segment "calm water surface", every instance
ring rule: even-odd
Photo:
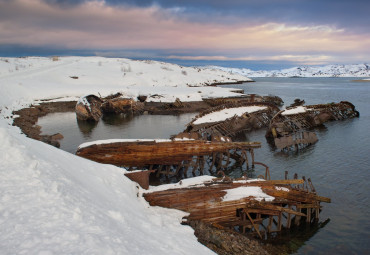
[[[323,203],[323,209],[320,215],[320,222],[325,222],[325,226],[321,228],[310,227],[303,232],[292,233],[286,243],[291,253],[304,254],[370,254],[370,202],[369,198],[370,190],[369,182],[370,176],[370,140],[369,136],[370,124],[370,83],[352,82],[350,78],[260,78],[254,83],[247,83],[233,86],[245,89],[245,93],[253,93],[263,95],[270,94],[280,96],[288,106],[297,98],[304,99],[307,104],[313,104],[335,102],[346,100],[352,102],[360,113],[360,118],[328,123],[322,128],[316,131],[319,139],[317,143],[305,150],[295,153],[285,154],[271,149],[264,137],[265,131],[261,130],[245,134],[245,140],[262,142],[262,148],[255,151],[257,160],[266,163],[270,168],[272,179],[283,179],[285,170],[289,171],[291,177],[295,172],[300,176],[310,177],[319,194],[333,199],[331,204]],[[47,134],[59,132],[65,136],[61,144],[61,148],[70,152],[74,153],[78,145],[84,142],[100,139],[117,138],[166,138],[183,130],[186,124],[192,119],[195,114],[187,114],[179,116],[159,116],[145,115],[133,118],[125,116],[117,118],[105,118],[95,126],[85,125],[76,121],[74,113],[56,113],[39,119],[38,125],[42,126],[42,131]],[[241,175],[241,171],[236,171],[229,174],[236,177]]]

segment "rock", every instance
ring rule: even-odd
[[[198,239],[198,241],[206,246],[218,254],[238,255],[242,254],[255,255],[261,255],[270,254],[271,246],[263,244],[257,240],[251,239],[246,236],[234,231],[221,229],[214,227],[209,224],[205,223],[201,221],[190,221],[189,224],[195,231],[194,233]]]

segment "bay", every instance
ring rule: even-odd
[[[265,140],[265,130],[259,130],[244,134],[243,140],[262,142],[262,148],[255,151],[255,156],[257,161],[263,162],[269,166],[272,179],[284,179],[284,171],[288,171],[291,178],[295,172],[299,177],[304,176],[311,179],[319,195],[332,198],[332,203],[323,205],[323,209],[320,215],[320,222],[324,225],[306,226],[304,231],[296,231],[292,229],[289,234],[277,239],[278,244],[285,244],[288,253],[301,254],[368,254],[370,250],[370,201],[369,197],[370,191],[369,181],[370,177],[370,139],[369,135],[370,125],[370,83],[353,82],[354,78],[255,78],[256,82],[226,86],[244,89],[246,94],[273,95],[279,96],[285,101],[285,106],[291,104],[297,98],[304,99],[307,104],[313,104],[348,101],[354,104],[360,113],[360,117],[348,120],[326,123],[324,127],[316,130],[319,140],[316,144],[299,152],[283,153],[273,149]],[[107,117],[95,125],[77,122],[74,113],[54,113],[39,119],[38,125],[42,126],[42,132],[48,134],[59,132],[63,134],[65,138],[61,141],[61,148],[72,153],[76,151],[78,145],[84,142],[101,139],[118,138],[168,138],[172,135],[184,130],[186,125],[196,114],[188,114],[177,116],[144,115],[136,117],[122,115],[118,117]],[[240,177],[243,173],[239,168],[227,173],[234,177]],[[263,169],[256,168],[254,175],[262,174]]]

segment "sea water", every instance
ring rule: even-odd
[[[362,82],[353,82],[354,78],[255,78],[256,82],[226,86],[244,89],[247,94],[276,95],[281,97],[287,106],[297,98],[304,99],[307,104],[314,104],[347,101],[352,102],[360,113],[360,117],[346,120],[327,123],[323,127],[316,130],[319,140],[316,144],[299,152],[283,153],[270,147],[265,140],[265,130],[259,130],[244,134],[243,139],[247,141],[258,141],[262,143],[262,148],[255,150],[255,159],[270,166],[271,179],[284,179],[284,172],[288,171],[291,179],[294,173],[310,178],[319,195],[331,198],[331,204],[322,203],[323,209],[320,215],[319,224],[301,227],[298,231],[291,230],[289,234],[284,235],[276,241],[280,244],[285,244],[288,253],[307,254],[370,254],[370,187],[369,183],[370,177],[370,83]],[[120,138],[167,138],[184,130],[187,123],[191,121],[195,114],[186,114],[177,116],[145,115],[135,117],[124,115],[103,118],[99,123],[93,124],[77,121],[74,113],[54,113],[39,119],[38,125],[42,126],[42,132],[46,134],[61,133],[66,137],[61,141],[61,148],[72,153],[76,151],[78,145],[84,142],[101,139]],[[240,169],[227,173],[238,178],[243,173]]]

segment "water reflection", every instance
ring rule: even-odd
[[[299,225],[294,225],[290,228],[283,228],[281,232],[277,232],[268,234],[267,238],[266,243],[273,244],[277,250],[277,254],[290,254],[295,253],[304,246],[306,246],[305,248],[307,253],[317,254],[321,253],[312,247],[312,250],[306,243],[331,221],[327,218],[324,222],[316,220],[311,223],[304,222],[306,220],[302,218]]]
[[[125,114],[123,113],[119,114],[115,114],[111,113],[113,114],[104,114],[102,118],[102,120],[106,125],[117,126],[122,125],[126,123],[131,121],[134,117],[133,114]]]
[[[97,127],[98,123],[99,122],[91,121],[86,121],[80,120],[76,118],[78,128],[81,133],[86,139],[91,138],[91,134],[93,130]]]

